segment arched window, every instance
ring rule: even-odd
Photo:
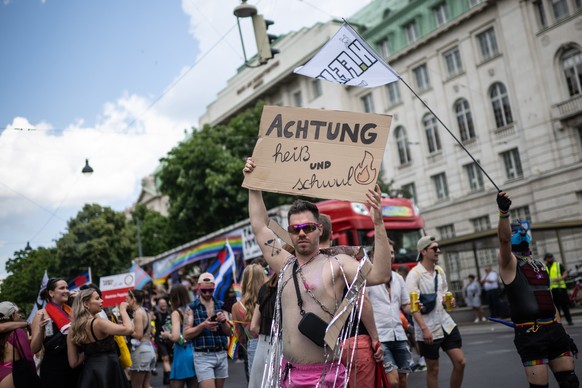
[[[490,90],[490,97],[497,128],[501,128],[510,124],[513,123],[512,113],[506,88],[502,83],[496,82],[498,83],[493,84]]]
[[[423,118],[423,123],[427,139],[428,145],[429,153],[433,153],[441,150],[441,145],[440,138],[438,132],[437,125],[437,121],[435,117],[430,114],[426,114]]]
[[[568,89],[569,95],[572,96],[578,95],[582,93],[582,53],[577,49],[570,49],[563,54],[561,58],[562,68],[563,69]]]
[[[462,142],[472,139],[476,137],[474,125],[470,108],[469,103],[466,99],[463,98],[458,100],[455,104],[455,111],[461,139]]]
[[[411,159],[409,147],[407,135],[405,128],[400,126],[395,129],[395,135],[398,152],[399,157],[399,161],[401,165],[411,162]]]

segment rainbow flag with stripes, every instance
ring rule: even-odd
[[[232,334],[229,338],[227,351],[228,357],[230,357],[232,360],[236,360],[238,353],[237,351],[239,346],[238,336],[235,334],[233,322],[229,321],[228,322],[231,327]]]

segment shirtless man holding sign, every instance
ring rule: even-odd
[[[283,249],[273,231],[268,228],[269,219],[261,191],[249,190],[249,215],[254,234],[266,260],[271,268],[278,273],[283,272],[280,282],[282,289],[281,297],[283,357],[282,387],[314,387],[320,381],[322,387],[343,386],[344,373],[343,366],[339,363],[334,364],[332,369],[326,369],[326,359],[325,348],[315,343],[319,338],[309,338],[301,332],[299,326],[303,316],[301,309],[308,315],[314,314],[326,323],[330,322],[343,298],[346,282],[350,284],[357,275],[358,263],[352,256],[340,254],[333,257],[319,252],[319,242],[322,226],[318,223],[319,211],[315,204],[300,200],[294,202],[288,213],[289,232],[295,251],[295,257]],[[391,251],[381,213],[381,194],[378,186],[375,191],[370,189],[366,195],[375,226],[375,259],[367,278],[367,285],[375,285],[385,283],[390,278],[391,270],[390,263]],[[252,174],[256,163],[249,157],[243,171],[245,175]],[[319,381],[323,371],[325,380]]]

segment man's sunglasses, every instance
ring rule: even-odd
[[[434,252],[438,252],[440,249],[440,247],[439,246],[433,247],[427,248],[433,250]]]
[[[311,233],[318,229],[318,228],[320,224],[316,223],[306,223],[302,224],[297,224],[289,225],[287,229],[287,231],[291,234],[297,235],[299,234],[301,230],[303,230],[305,234]]]
[[[213,288],[211,289],[200,289],[200,292],[203,293],[214,293],[215,289]]]

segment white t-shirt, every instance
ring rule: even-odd
[[[410,303],[410,299],[403,277],[392,270],[392,278],[390,284],[390,294],[387,289],[386,285],[382,284],[365,288],[372,305],[376,325],[380,342],[403,341],[408,340],[400,318],[400,307]]]
[[[406,281],[406,285],[409,292],[415,291],[421,294],[429,294],[435,292],[435,278],[438,270],[437,291],[437,300],[436,307],[429,313],[422,316],[434,339],[444,338],[444,333],[450,333],[457,325],[445,309],[442,303],[443,298],[448,289],[448,287],[445,274],[441,267],[437,265],[435,270],[432,274],[425,269],[423,265],[419,263],[409,271]],[[414,326],[415,330],[415,338],[419,341],[424,341],[422,330],[417,322]]]
[[[488,291],[493,289],[497,289],[498,287],[499,278],[497,273],[493,271],[491,271],[482,278],[483,284],[483,290]]]

